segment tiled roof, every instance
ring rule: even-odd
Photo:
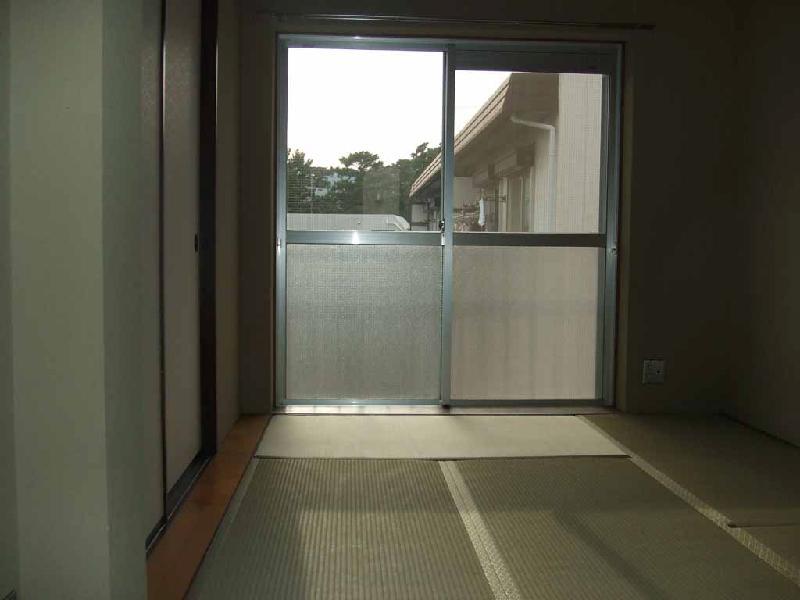
[[[457,134],[454,141],[454,151],[456,155],[470,143],[483,131],[503,113],[511,84],[516,74],[511,74],[497,89],[478,111]],[[412,185],[409,196],[413,196],[438,174],[441,168],[442,157],[440,152],[426,167]]]

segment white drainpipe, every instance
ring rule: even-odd
[[[548,194],[550,202],[549,220],[552,229],[555,214],[557,174],[556,166],[557,160],[557,145],[556,130],[555,126],[549,124],[527,120],[512,115],[510,119],[512,123],[548,131]]]

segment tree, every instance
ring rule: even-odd
[[[362,195],[364,213],[387,214],[399,215],[400,205],[399,172],[398,165],[394,165],[374,167],[364,173]]]
[[[400,159],[387,167],[377,154],[364,150],[350,153],[339,159],[340,166],[327,168],[314,166],[301,150],[289,151],[287,159],[287,203],[289,212],[305,212],[359,214],[372,212],[398,214],[411,221],[410,189],[416,179],[440,152],[440,146],[430,147],[427,142],[417,146],[408,158]]]
[[[287,208],[289,212],[314,212],[312,203],[314,198],[314,172],[313,161],[305,158],[305,153],[296,149],[293,152],[290,148],[287,155],[286,182]]]
[[[411,187],[415,181],[429,164],[440,154],[441,146],[432,147],[426,142],[417,146],[408,159],[399,159],[396,164],[400,170],[399,181],[400,214],[411,223],[411,203],[409,198]]]
[[[335,212],[339,212],[347,214],[359,214],[364,212],[364,176],[381,168],[383,164],[378,155],[367,151],[358,151],[339,158],[341,167],[335,168],[335,177],[329,193],[331,204],[336,208]]]
[[[353,169],[362,174],[369,170],[384,166],[378,155],[367,151],[357,151],[349,154],[338,159],[345,169]]]

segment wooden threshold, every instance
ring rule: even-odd
[[[184,597],[199,566],[246,468],[256,449],[266,426],[269,416],[243,416],[235,424],[188,494],[161,537],[155,544],[147,559],[148,593],[149,600],[176,600]]]

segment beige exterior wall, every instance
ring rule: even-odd
[[[499,201],[496,230],[503,232],[570,233],[595,233],[599,227],[603,76],[597,75],[561,73],[557,75],[557,112],[547,117],[553,121],[507,125],[511,117],[508,113],[497,118],[506,126],[489,141],[485,135],[472,142],[470,161],[477,170],[488,168],[497,175],[488,182],[477,177],[456,177],[454,207],[457,211],[463,204],[475,204],[481,196],[481,188],[489,198],[496,194]],[[505,160],[515,162],[514,153],[523,152],[533,145],[533,166],[520,166],[509,173],[501,169]],[[542,106],[518,104],[514,110],[535,114],[544,112]],[[476,161],[474,156],[483,148],[490,149],[482,160]],[[555,128],[553,136],[547,126]],[[456,155],[457,166],[460,155]]]
[[[540,128],[531,132],[534,149],[534,162],[530,183],[533,192],[528,207],[532,217],[530,231],[538,233],[595,233],[599,228],[602,106],[602,76],[564,73],[558,75],[558,111],[555,117],[555,149],[551,151],[549,132]],[[523,190],[512,185],[509,189],[507,209],[512,210]],[[550,168],[551,156],[555,156],[555,195],[551,194]],[[521,231],[512,226],[508,231]]]
[[[563,73],[559,75],[558,115],[557,124],[558,154],[556,206],[554,232],[562,233],[593,233],[599,231],[599,199],[601,156],[602,109],[602,75],[567,74]]]

